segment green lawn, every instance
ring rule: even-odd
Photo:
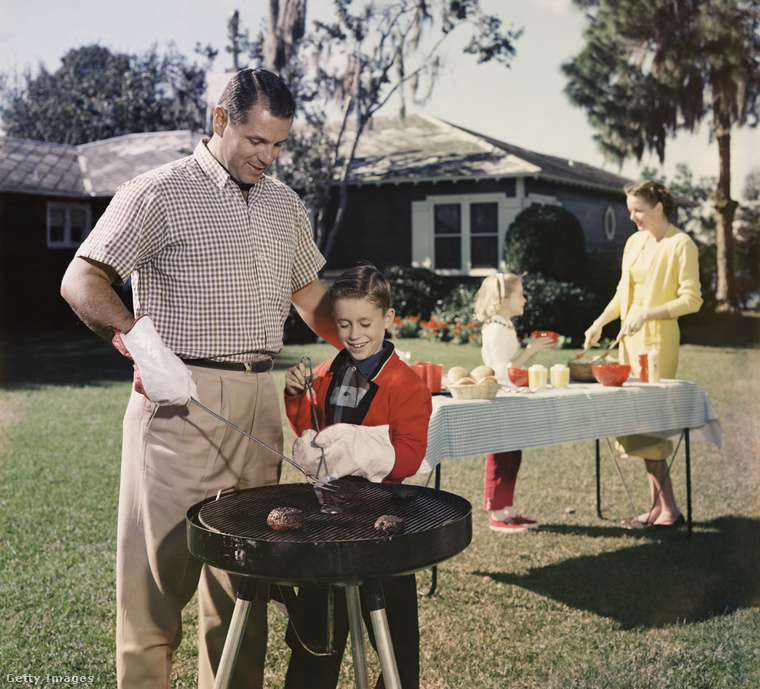
[[[440,566],[438,593],[420,600],[422,685],[425,689],[526,688],[649,688],[698,689],[760,687],[760,478],[759,473],[760,347],[711,345],[684,344],[679,377],[698,382],[709,394],[723,424],[723,449],[703,443],[692,443],[694,534],[686,540],[684,530],[654,534],[626,531],[617,525],[630,511],[612,462],[602,462],[604,520],[596,517],[592,442],[525,451],[517,492],[517,503],[523,513],[542,522],[539,532],[507,536],[491,533],[482,509],[483,457],[444,463],[441,488],[463,495],[473,503],[473,542],[464,552]],[[114,687],[114,567],[121,419],[130,387],[128,363],[93,335],[81,331],[0,344],[0,609],[0,685],[13,684],[7,675],[93,676],[91,686]],[[399,346],[417,358],[472,367],[480,361],[478,348],[401,339]],[[175,687],[195,687],[196,608],[194,601],[185,612],[185,638],[176,655]],[[280,687],[288,655],[283,639],[285,618],[271,605],[267,687]],[[306,354],[318,364],[333,351],[328,345],[288,346],[279,359],[275,374],[281,386],[286,368]],[[643,463],[632,462],[622,465],[637,505],[647,502]],[[674,485],[681,504],[685,507],[683,460],[674,467]],[[543,357],[546,364],[565,361],[578,351],[562,350]],[[347,653],[340,687],[354,686]],[[283,480],[300,481],[299,474],[287,465]],[[429,582],[429,572],[421,572],[420,588]],[[294,437],[286,428],[286,451]]]

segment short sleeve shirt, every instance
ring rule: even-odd
[[[249,191],[247,202],[229,174],[208,151],[205,140],[200,142],[192,155],[139,176],[121,186],[97,224],[76,254],[110,265],[124,282],[131,275],[135,315],[149,314],[166,345],[182,359],[210,358],[221,361],[242,361],[278,353],[282,348],[282,329],[289,312],[292,293],[314,280],[325,262],[315,244],[304,204],[292,189],[265,174]]]

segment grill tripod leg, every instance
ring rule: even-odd
[[[255,581],[249,578],[244,578],[240,583],[235,606],[225,642],[222,654],[215,678],[214,689],[229,689],[234,669],[242,641],[246,624],[252,603],[256,596],[257,586]]]
[[[363,585],[374,633],[381,668],[386,689],[401,689],[401,684],[391,638],[385,607],[384,596],[380,582],[376,580],[370,580]]]
[[[346,594],[353,659],[355,680],[357,689],[368,689],[369,685],[363,631],[359,589],[358,585],[346,585],[345,590]]]

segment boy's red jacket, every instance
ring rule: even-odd
[[[360,409],[365,406],[361,426],[376,426],[389,424],[391,441],[394,447],[396,456],[394,468],[382,482],[398,483],[417,472],[426,452],[428,427],[432,409],[432,397],[426,385],[410,366],[401,361],[391,345],[387,357],[370,380],[370,391],[363,400]],[[325,426],[325,401],[335,374],[339,371],[348,355],[343,349],[335,358],[320,365],[314,370],[313,388],[320,430]],[[298,437],[306,430],[314,427],[309,395],[307,391],[297,396],[285,396],[285,410],[291,427]]]

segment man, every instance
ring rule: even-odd
[[[181,611],[198,589],[200,624],[199,687],[211,688],[234,605],[237,578],[199,563],[187,550],[184,519],[187,508],[229,486],[243,489],[279,481],[280,458],[189,402],[194,398],[280,452],[283,444],[278,395],[271,373],[273,355],[281,351],[283,325],[292,302],[308,325],[330,342],[338,343],[326,290],[316,277],[325,262],[315,245],[304,205],[293,191],[264,173],[279,153],[290,131],[296,104],[286,86],[271,72],[246,69],[234,75],[213,113],[213,137],[199,143],[193,154],[124,183],[66,271],[61,293],[88,327],[112,343],[135,362],[135,384],[124,419],[117,553],[117,676],[120,689],[168,688],[173,654],[181,639]],[[266,642],[266,603],[254,603],[231,685],[237,687],[262,687]],[[132,276],[135,316],[124,307],[111,285]]]

